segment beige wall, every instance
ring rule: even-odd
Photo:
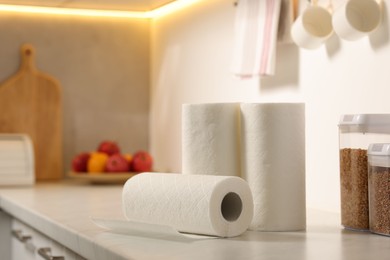
[[[389,102],[390,90],[389,86],[390,48],[388,17],[390,6],[385,0],[383,23],[377,32],[366,38],[356,42],[347,42],[334,37],[324,46],[317,50],[300,50],[294,45],[279,45],[277,50],[276,75],[269,79],[239,81],[229,72],[233,47],[234,1],[218,0],[202,0],[188,9],[154,21],[152,33],[152,61],[151,148],[156,157],[156,165],[159,170],[181,172],[181,104],[192,102],[225,102],[232,101],[243,102],[262,101],[281,102],[304,101],[306,105],[306,136],[307,200],[308,206],[325,210],[339,211],[338,121],[341,114],[352,113],[390,113],[390,106]],[[332,1],[336,8],[343,0]],[[323,0],[319,3],[325,5],[329,2]],[[304,6],[307,1],[300,1]]]
[[[99,18],[6,13],[0,13],[0,82],[16,72],[19,65],[19,46],[27,41],[35,46],[37,55],[36,60],[39,69],[50,74],[59,80],[62,86],[63,92],[64,163],[65,171],[69,169],[72,156],[78,152],[94,150],[100,141],[104,139],[116,140],[121,146],[123,151],[132,152],[138,149],[148,149],[149,105],[149,61],[150,29],[148,20],[138,19]]]
[[[230,67],[232,58],[234,17],[235,12],[234,1],[216,0],[210,1],[202,0],[186,9],[154,20],[152,27],[152,62],[151,137],[151,150],[156,158],[156,167],[161,171],[181,172],[181,104],[186,103],[225,102],[256,102],[260,100],[271,101],[275,98],[280,101],[302,100],[301,90],[298,84],[298,69],[296,65],[298,57],[298,51],[293,45],[286,45],[279,48],[277,74],[281,76],[265,79],[260,82],[257,78],[249,80],[239,80],[230,73]]]

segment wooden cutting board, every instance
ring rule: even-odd
[[[18,72],[0,85],[0,133],[24,133],[29,135],[33,141],[35,156],[35,172],[36,180],[53,180],[63,178],[62,165],[62,109],[61,88],[58,81],[54,78],[38,70],[35,65],[35,51],[32,45],[26,44],[21,47],[21,64]]]

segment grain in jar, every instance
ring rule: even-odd
[[[369,210],[370,214],[369,219],[369,227],[371,232],[388,236],[390,236],[390,142],[385,144],[370,144],[368,151],[368,165],[369,187]]]
[[[355,114],[353,115],[342,115],[339,124],[339,146],[340,168],[340,182],[341,224],[348,229],[362,231],[369,231],[369,207],[367,151],[369,144],[374,143],[390,142],[390,114]]]

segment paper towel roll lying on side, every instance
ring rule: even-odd
[[[182,107],[182,164],[183,174],[194,174],[235,176],[240,176],[239,127],[239,103],[211,103],[209,104],[184,104]]]
[[[128,220],[146,223],[164,225],[172,227],[181,232],[226,237],[233,237],[242,234],[248,227],[251,221],[253,214],[253,204],[252,195],[249,187],[246,181],[238,177],[230,176],[189,175],[162,173],[143,173],[130,178],[124,185],[122,196],[124,214]]]
[[[241,132],[242,154],[242,177],[247,180],[252,191],[254,202],[254,216],[249,229],[263,231],[293,231],[306,229],[305,188],[305,108],[303,103],[259,103],[257,104],[241,104]]]

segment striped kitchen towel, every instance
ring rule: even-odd
[[[242,78],[250,78],[256,76],[264,77],[274,75],[275,69],[275,63],[276,49],[278,34],[279,17],[280,13],[282,0],[239,0],[236,12],[235,25],[235,39],[233,55],[233,62],[232,69],[234,74]]]

